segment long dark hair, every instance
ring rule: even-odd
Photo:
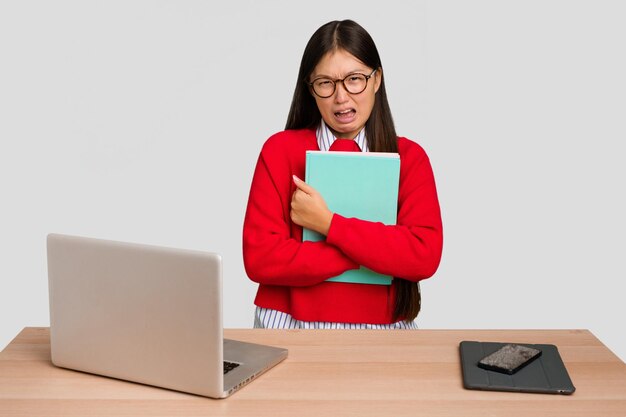
[[[301,62],[298,77],[285,129],[293,129],[314,128],[320,123],[321,115],[308,85],[309,77],[321,59],[329,52],[340,49],[345,50],[370,68],[383,70],[379,54],[373,40],[367,31],[357,23],[351,20],[332,21],[320,27],[311,37],[305,48]],[[387,98],[383,74],[381,70],[381,84],[376,94],[373,108],[370,116],[365,125],[365,131],[369,150],[377,152],[397,152],[397,137],[393,120]],[[393,316],[394,321],[399,319],[412,320],[419,314],[421,297],[417,283],[402,279],[396,279],[397,290],[395,306]]]

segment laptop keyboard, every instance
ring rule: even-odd
[[[224,374],[225,374],[239,366],[239,364],[237,363],[232,362],[224,361]]]

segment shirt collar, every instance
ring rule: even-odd
[[[334,142],[337,138],[326,124],[322,118],[320,123],[316,130],[316,135],[318,146],[321,151],[328,151]],[[369,152],[364,127],[357,135],[354,139],[362,152]]]

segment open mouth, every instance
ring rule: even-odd
[[[356,112],[354,109],[348,109],[338,112],[333,113],[337,119],[342,122],[348,122],[353,120],[355,116]]]

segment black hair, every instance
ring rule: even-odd
[[[365,125],[365,132],[369,150],[377,152],[397,152],[397,137],[393,120],[387,99],[381,60],[374,41],[364,28],[352,20],[332,21],[321,26],[312,36],[306,46],[302,57],[295,89],[285,129],[315,128],[320,123],[321,115],[308,85],[310,76],[321,59],[330,52],[343,49],[372,69],[380,69],[381,83],[376,95],[372,111]],[[417,283],[402,279],[396,279],[397,294],[393,316],[394,320],[402,319],[413,320],[419,314],[421,297]]]

